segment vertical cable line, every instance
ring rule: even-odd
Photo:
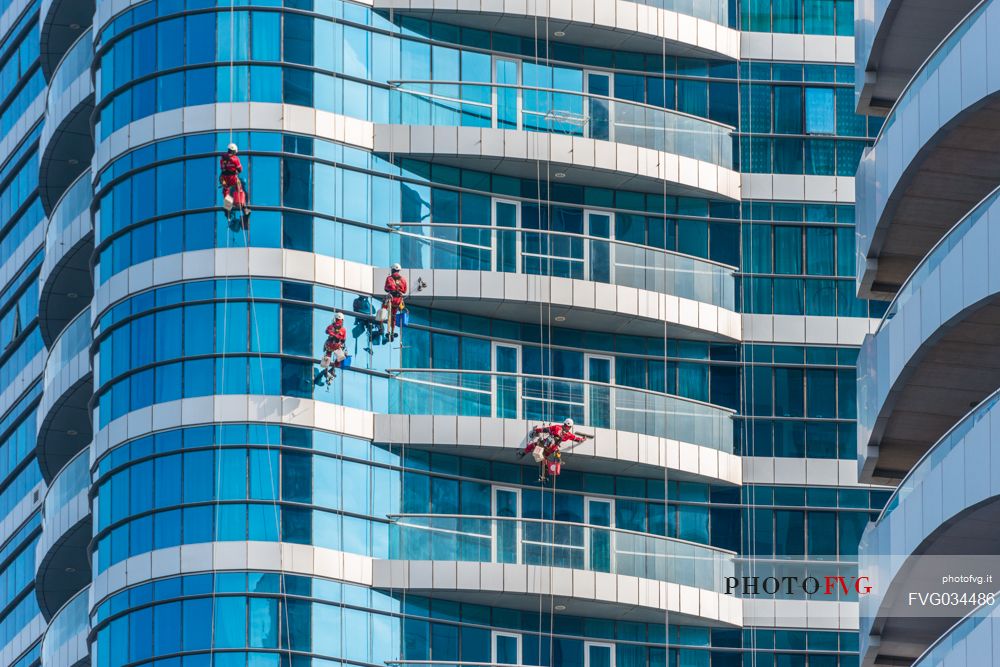
[[[402,557],[407,555],[404,538],[402,537],[404,528],[400,527],[396,525],[397,555],[402,563],[406,563],[406,583],[400,587],[400,614],[398,654],[400,660],[407,660],[411,658],[404,653],[406,626],[406,622],[409,615],[406,602],[409,577],[408,559]],[[392,433],[392,408],[391,403],[393,391],[401,389],[396,377],[389,375],[386,379],[386,404],[387,416],[386,421],[389,425],[386,441],[387,449],[391,456],[393,450]],[[398,500],[399,510],[404,510],[407,471],[406,450],[406,438],[400,442],[399,461],[400,490]],[[393,521],[387,527],[389,533],[388,556],[390,570],[389,583],[389,598],[395,595],[395,582],[392,570],[394,560],[392,552],[392,539]],[[393,255],[391,237],[395,230],[390,227],[387,232],[389,239],[389,257]],[[390,143],[390,151],[388,155],[388,164],[395,165],[395,154]],[[400,360],[397,368],[403,368],[402,342],[402,332],[400,332]],[[374,357],[374,347],[371,330],[368,331],[369,347]],[[395,9],[390,7],[388,17],[391,24],[395,22]],[[392,339],[389,343],[389,368],[393,368],[392,357]],[[401,45],[397,40],[397,47],[390,54],[390,59],[401,51]],[[402,108],[403,102],[401,94],[397,92],[399,109],[402,117]],[[373,282],[372,286],[373,298],[378,287],[373,274]],[[396,73],[401,76],[401,66],[402,60],[401,55],[396,64],[400,68]],[[402,177],[397,181],[394,174],[390,181],[403,185]],[[369,382],[371,392],[374,398],[374,382]],[[390,91],[390,114],[392,106],[392,91]],[[375,435],[373,427],[373,438],[371,446],[375,446]],[[400,213],[402,213],[402,199],[400,195]],[[390,303],[389,316],[393,316]],[[393,71],[393,63],[390,62],[390,71]],[[374,253],[372,253],[372,260],[374,265]],[[374,409],[375,404],[373,400],[371,404]],[[403,171],[400,167],[400,178]],[[343,225],[340,231],[343,235]],[[433,83],[430,88],[433,92]],[[340,630],[343,632],[343,623]],[[406,415],[407,421],[410,415]],[[398,120],[403,121],[401,116]],[[345,645],[342,640],[341,646]],[[390,122],[394,120],[391,116]]]
[[[280,610],[277,630],[279,653],[282,646],[283,636],[287,634],[289,640],[287,650],[291,652],[291,638],[286,590],[284,558],[284,547],[280,517],[280,481],[276,481],[272,458],[274,453],[270,439],[270,425],[265,420],[263,427],[272,508],[275,524],[275,536],[279,559],[279,598],[277,603],[284,612],[284,627]],[[247,227],[243,226],[243,238],[247,253],[247,280],[249,299],[248,316],[253,323],[257,349],[257,358],[262,396],[266,384],[264,374],[261,338],[253,288],[253,277],[250,268],[250,241]],[[229,144],[233,141],[235,77],[235,0],[230,0],[229,121]],[[224,278],[223,317],[220,381],[224,384],[226,380],[225,368],[228,355],[226,348],[228,341],[229,295],[230,276],[228,270]],[[217,449],[215,529],[219,526],[221,507],[221,492],[223,457],[223,446],[219,441]],[[215,654],[215,634],[218,597],[217,575],[213,558],[211,633],[210,654]],[[226,233],[226,249],[225,256],[228,263],[230,244],[230,234]],[[249,527],[251,500],[249,492],[246,506],[248,510],[246,527]],[[249,488],[249,475],[253,472],[248,464],[244,488]],[[280,441],[277,452],[280,458]],[[246,448],[248,459],[250,449]]]
[[[551,349],[545,349],[545,306],[541,298],[542,294],[536,294],[538,309],[539,344],[546,351],[542,356],[544,367],[546,360],[551,368]],[[554,606],[551,584],[551,571],[554,554],[554,546],[550,545],[548,549],[549,597],[549,664],[551,664],[552,652],[552,633]],[[543,614],[544,596],[539,589],[538,600],[538,638],[536,650],[537,665],[541,663],[543,628]],[[533,56],[536,69],[541,59],[539,52],[539,19],[537,5],[532,18],[533,28]],[[539,201],[539,212],[543,211],[542,206],[541,191],[542,185],[541,160],[537,153],[538,140],[535,136],[536,155],[535,160],[536,195]],[[515,128],[523,126],[523,111],[524,99],[523,88],[516,92],[520,103],[515,105],[515,110],[518,115]],[[524,524],[522,520],[523,510],[523,503],[519,501],[517,511],[516,534],[523,537]],[[515,389],[515,399],[518,403],[515,414],[522,412],[523,408],[523,387],[525,382],[521,379],[521,397]],[[540,489],[540,508],[544,518],[545,496],[545,487],[543,482],[539,481]],[[524,82],[524,69],[522,63],[518,62],[518,69],[517,80],[523,86]],[[518,365],[519,369],[523,368],[523,350],[518,351]],[[523,548],[521,544],[517,544],[516,561],[520,561]],[[523,210],[516,221],[518,225],[523,227]],[[546,15],[545,24],[546,44],[548,40],[548,20]],[[555,499],[553,490],[552,499],[552,518],[554,522],[554,513]],[[551,197],[547,190],[545,203],[549,204]],[[499,519],[495,519],[494,534],[499,526]],[[547,218],[550,211],[546,208],[547,216],[546,225],[550,227],[551,221]],[[523,257],[517,257],[518,264],[523,263]],[[542,275],[536,283],[540,288]],[[491,366],[496,364],[497,359],[493,358]],[[543,458],[541,466],[547,465]],[[546,63],[548,52],[546,48]],[[553,487],[556,481],[553,477]],[[546,165],[546,174],[549,169]],[[496,74],[494,66],[494,78]]]
[[[232,143],[233,133],[233,106],[234,88],[233,82],[234,66],[235,10],[235,0],[230,0],[229,15],[229,48],[230,52],[229,67],[229,143]],[[223,458],[224,449],[220,438],[212,436],[217,441],[216,458],[215,503],[213,533],[213,543],[217,540],[221,517],[221,493]],[[225,349],[228,336],[229,280],[227,276],[224,281],[221,365],[222,382],[225,382],[226,351]],[[212,576],[212,604],[209,655],[214,659],[216,644],[215,639],[218,598],[217,574],[215,568],[213,547]],[[230,245],[230,235],[226,233],[226,256]]]
[[[658,12],[661,41],[662,100],[666,103],[667,44],[664,12]],[[669,370],[668,351],[669,325],[665,315],[663,321],[663,389],[665,394],[669,385]],[[668,533],[667,526],[669,519],[670,506],[669,501],[669,467],[667,460],[666,452],[664,452],[664,533]],[[666,600],[661,600],[664,612],[664,637],[665,661],[669,664],[670,627],[669,623],[670,615],[669,605]],[[662,200],[664,235],[666,239],[667,183],[663,178]],[[664,138],[666,134],[666,121],[665,116],[661,114],[664,130]],[[649,239],[647,230],[647,244]]]
[[[288,638],[287,651],[291,651],[291,630],[289,619],[284,552],[284,537],[281,524],[281,486],[274,467],[272,444],[270,438],[270,425],[265,422],[263,429],[268,467],[268,476],[272,502],[271,504],[275,525],[275,534],[279,551],[279,609],[284,611],[284,619],[279,610],[278,645],[280,651],[283,637],[282,626]],[[248,315],[253,325],[253,334],[256,338],[258,372],[260,377],[260,387],[263,397],[266,384],[263,366],[262,340],[253,287],[254,279],[251,269],[251,249],[249,231],[249,222],[244,211],[242,229],[247,258],[247,278],[249,301]],[[232,142],[234,105],[233,94],[235,78],[234,60],[235,44],[235,11],[232,5],[236,0],[231,0],[230,23],[231,34],[230,51],[230,142]],[[281,458],[280,434],[277,445],[278,461],[278,474],[280,474]],[[244,187],[244,205],[249,205],[249,197]],[[283,402],[279,394],[279,414],[283,410],[282,406]],[[250,39],[248,14],[248,33],[246,37]],[[224,317],[228,318],[228,306]],[[280,424],[276,427],[280,430]]]
[[[555,565],[555,557],[556,503],[558,475],[553,475],[550,492],[550,542],[548,550],[548,640],[549,664],[554,664],[554,632],[555,598],[553,583],[553,569]],[[545,356],[549,372],[553,369],[553,359],[552,331],[553,327],[552,304],[553,267],[551,236],[548,241],[549,255],[547,277],[543,280],[547,285],[548,298],[543,302],[539,300],[540,307],[539,318],[539,339],[545,347]],[[545,194],[546,230],[552,232],[552,202],[551,149],[545,165],[544,183],[546,190]],[[551,8],[546,5],[541,5],[546,7],[546,13],[544,17],[544,62],[551,69]],[[539,61],[538,16],[537,11],[534,18],[535,40],[535,64],[537,69]],[[540,194],[542,185],[541,158],[536,153],[536,187]],[[551,148],[551,129],[546,140]],[[542,500],[544,501],[545,487],[542,481]],[[541,610],[543,597],[540,593],[539,604]],[[554,385],[548,392],[554,397]],[[522,113],[523,117],[523,100],[524,94],[522,89]],[[541,625],[543,615],[539,615],[539,624]],[[583,128],[586,128],[589,121],[585,120]],[[523,215],[520,221],[523,227]],[[521,80],[523,85],[523,70]],[[543,281],[538,281],[540,287]]]
[[[740,244],[740,290],[742,294],[740,313],[742,333],[742,317],[745,312],[753,313],[754,291],[746,288],[752,279],[747,276],[752,265],[754,237],[752,223],[748,222],[745,209],[748,204],[743,196],[742,179],[746,166],[742,160],[742,145],[744,140],[748,142],[747,160],[752,171],[754,142],[751,135],[754,129],[753,79],[752,72],[753,57],[751,51],[747,60],[746,108],[748,128],[738,134],[736,149],[740,158],[740,200],[739,204]],[[755,398],[755,382],[752,376],[753,366],[747,361],[747,345],[744,335],[740,346],[740,362],[742,374],[740,393],[743,407],[741,460],[748,452],[756,454],[755,431],[751,427]],[[750,559],[744,559],[744,568],[748,563],[750,576],[756,576],[756,511],[752,498],[747,498],[745,485],[740,487],[740,504],[746,513],[743,544]],[[737,60],[737,89],[738,119],[742,123],[744,102],[741,93],[743,78],[743,60]],[[758,661],[756,631],[751,629],[749,636],[751,659],[751,667],[757,667]],[[737,17],[738,34],[742,37],[743,31],[742,19],[743,15],[742,10]],[[744,256],[744,247],[750,257]],[[741,607],[743,598],[737,598]],[[747,234],[748,240],[743,242]]]

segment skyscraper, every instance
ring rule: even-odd
[[[881,589],[861,603],[861,654],[863,665],[998,664],[1000,653],[993,568],[997,561],[997,450],[992,430],[1000,378],[997,368],[995,297],[997,278],[997,192],[1000,176],[995,148],[1000,122],[991,112],[996,98],[997,44],[995,26],[1000,10],[990,1],[945,3],[927,8],[904,2],[860,3],[856,89],[860,108],[885,114],[884,127],[861,162],[857,176],[858,293],[892,298],[883,322],[864,342],[858,361],[858,470],[862,480],[899,485],[885,509],[863,535],[861,560],[866,570],[880,573]]]
[[[854,173],[883,119],[856,114],[852,1],[600,0],[542,2],[441,0],[97,0],[3,0],[0,18],[0,211],[2,259],[0,436],[3,448],[3,664],[94,665],[452,665],[853,667],[859,663],[857,591],[753,590],[769,576],[856,576],[857,541],[890,492],[857,483],[855,370],[858,348],[886,305],[856,298]],[[570,420],[585,442],[563,448],[561,475],[544,472],[524,450],[531,429]],[[219,159],[235,143],[251,214],[223,213]],[[335,376],[320,362],[336,313],[343,313],[347,338]],[[406,281],[405,317],[383,307],[386,276],[397,262]]]

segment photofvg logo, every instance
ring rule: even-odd
[[[818,560],[804,555],[769,559],[737,558],[733,571],[725,573],[720,580],[721,588],[725,594],[746,598],[758,598],[837,601],[857,601],[873,592],[872,572],[862,572],[856,564],[839,562],[834,560]]]
[[[872,590],[869,577],[854,575],[790,576],[731,576],[725,578],[725,593],[730,595],[753,596],[784,596],[796,599],[819,597],[841,599],[846,596],[871,594]]]

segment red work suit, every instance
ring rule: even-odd
[[[397,309],[402,303],[402,298],[408,293],[408,285],[406,280],[401,274],[390,274],[386,279],[384,287],[384,291],[390,295],[392,304]]]
[[[525,452],[530,454],[533,451],[540,436],[549,441],[545,446],[544,453],[546,457],[560,450],[562,443],[567,442],[583,442],[584,438],[573,433],[570,430],[559,424],[553,424],[549,426],[539,426],[532,429],[532,438],[525,448]]]
[[[237,193],[242,193],[242,186],[239,175],[242,171],[242,166],[238,155],[226,153],[220,158],[220,182],[223,187],[223,196],[232,196],[234,200],[237,200]]]
[[[346,329],[341,325],[331,324],[326,329],[327,339],[324,346],[324,351],[328,356],[338,349],[342,348],[346,342],[347,334]]]

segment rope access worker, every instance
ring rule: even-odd
[[[230,143],[227,148],[227,152],[220,157],[220,174],[219,181],[222,187],[224,198],[231,197],[234,206],[238,206],[243,215],[244,221],[249,217],[250,211],[247,200],[247,194],[240,176],[243,169],[238,155],[238,148],[236,144]]]
[[[388,311],[388,317],[389,339],[395,339],[397,335],[394,330],[397,316],[405,310],[404,298],[408,292],[408,285],[406,279],[402,276],[400,264],[394,263],[391,267],[391,273],[387,277],[384,285],[384,289],[388,296],[385,305]]]
[[[321,364],[325,371],[328,384],[336,375],[336,368],[341,366],[346,356],[344,348],[346,343],[347,333],[344,323],[344,315],[338,312],[332,322],[326,329],[327,340],[324,345],[324,354]]]
[[[551,424],[547,426],[536,426],[532,428],[527,445],[523,450],[518,452],[519,459],[527,454],[532,454],[533,458],[540,464],[540,474],[539,481],[544,483],[549,473],[556,477],[561,471],[561,450],[565,443],[572,443],[568,446],[575,446],[592,436],[578,435],[573,432],[575,424],[572,419],[568,418],[561,424]]]

